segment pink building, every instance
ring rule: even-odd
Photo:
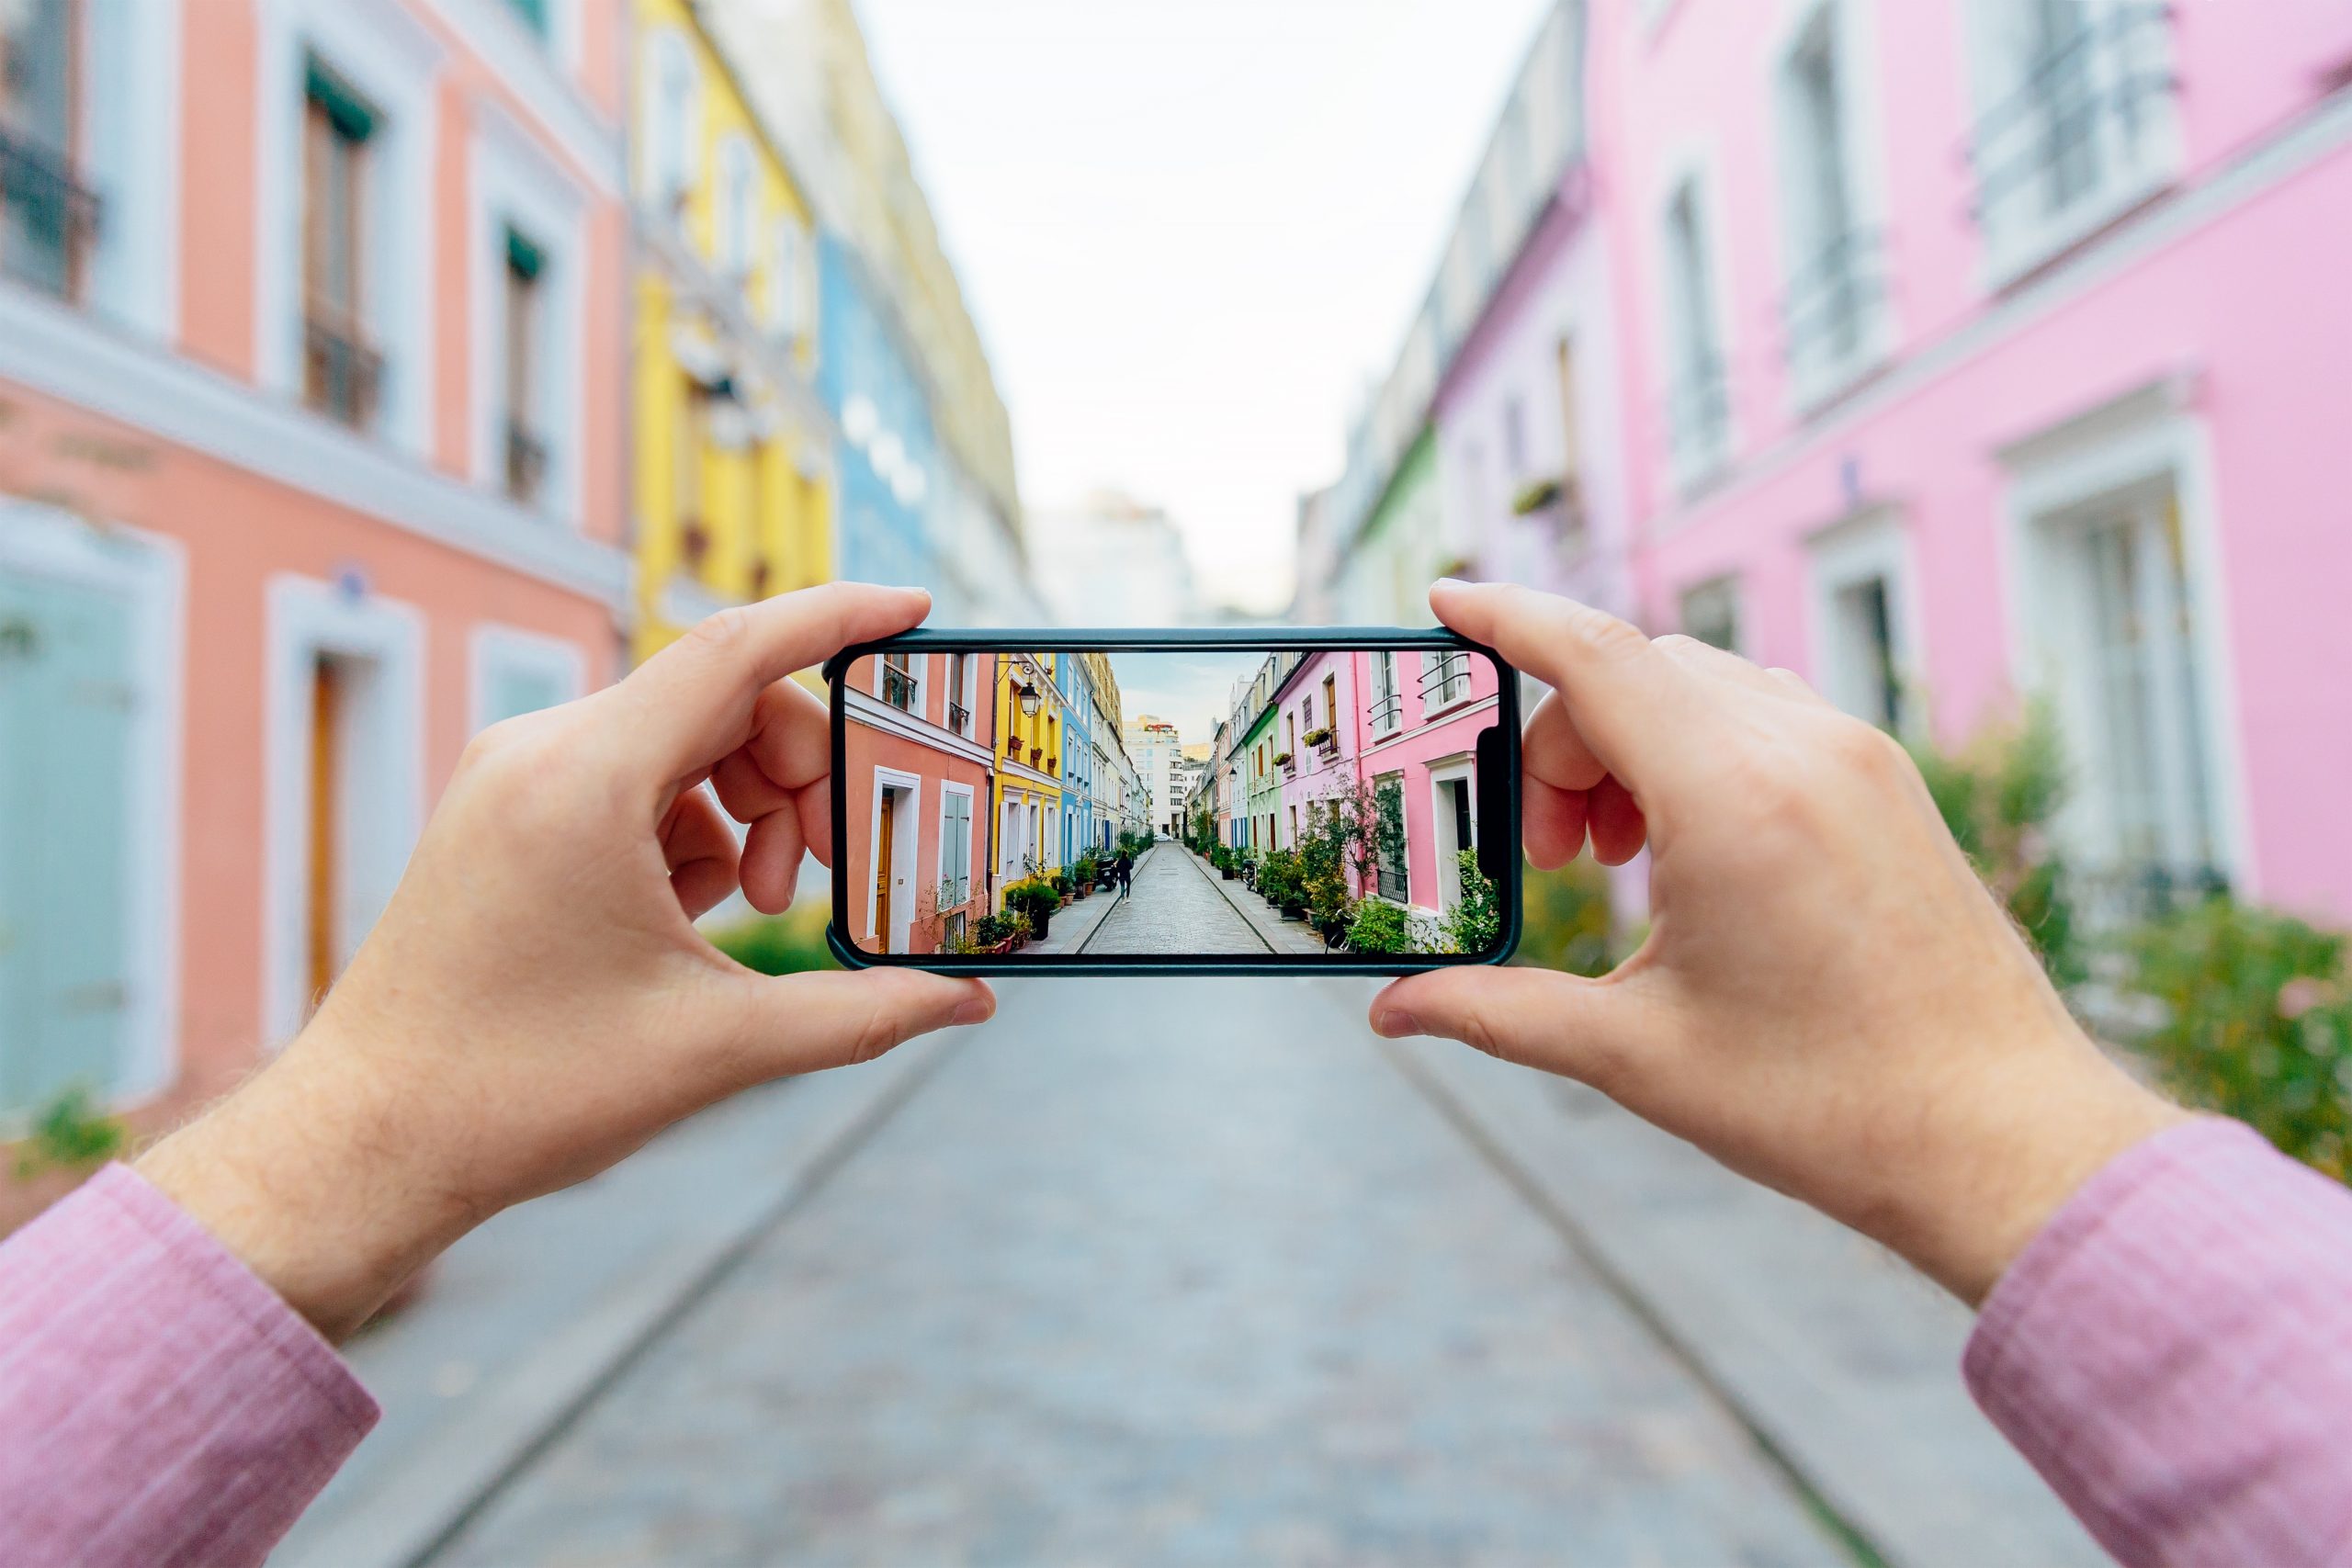
[[[1278,750],[1292,760],[1281,767],[1281,842],[1295,845],[1321,801],[1353,789],[1361,744],[1360,664],[1368,655],[1344,649],[1315,652],[1293,669],[1276,691],[1273,732]]]
[[[2339,919],[2351,917],[2352,626],[2340,604],[2352,574],[2352,6],[2306,0],[2249,7],[2224,0],[1909,0],[1905,1],[1594,0],[1589,38],[1595,145],[1631,347],[1625,376],[1644,617],[1804,671],[1840,705],[1886,725],[1957,740],[2031,693],[2049,699],[2071,751],[2075,785],[2062,838],[2096,886],[2127,888],[2219,875],[2242,894]]]
[[[0,8],[0,163],[9,195],[0,217],[0,653],[9,700],[0,704],[0,926],[25,939],[0,942],[0,1124],[80,1084],[102,1104],[158,1119],[225,1089],[295,1030],[381,909],[431,803],[477,728],[607,680],[625,601],[623,17],[614,0],[455,5],[430,0],[162,0],[137,7],[83,0],[24,0]]]
[[[1498,704],[1493,662],[1465,654],[1396,650],[1354,654],[1358,688],[1364,695],[1359,711],[1356,771],[1376,789],[1399,794],[1406,833],[1405,864],[1380,867],[1378,893],[1433,918],[1452,908],[1461,898],[1457,852],[1477,846],[1476,743],[1479,733],[1496,724]]]

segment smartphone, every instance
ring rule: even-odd
[[[1190,631],[922,631],[846,649],[827,665],[831,720],[832,912],[828,942],[846,965],[909,965],[956,975],[1395,973],[1506,960],[1518,942],[1520,900],[1519,698],[1517,675],[1495,651],[1440,629],[1245,629]]]

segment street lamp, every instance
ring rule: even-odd
[[[1020,692],[1019,702],[1023,716],[1034,718],[1038,713],[1041,703],[1041,694],[1035,686],[1023,685]]]

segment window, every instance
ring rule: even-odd
[[[1838,651],[1836,665],[1838,705],[1879,727],[1893,732],[1900,728],[1902,701],[1893,632],[1890,582],[1883,575],[1873,574],[1836,587],[1831,597],[1831,635]]]
[[[646,53],[646,75],[641,79],[644,163],[640,175],[647,202],[658,215],[673,220],[682,216],[697,174],[696,118],[697,72],[691,47],[676,29],[656,31]]]
[[[538,382],[544,321],[544,255],[540,249],[511,228],[504,234],[504,344],[505,488],[510,497],[526,503],[537,499],[546,473],[548,447],[538,416]]]
[[[337,76],[313,60],[308,70],[304,114],[302,259],[303,294],[303,394],[305,404],[354,429],[369,429],[375,421],[383,363],[368,338],[365,258],[367,254],[371,141],[379,123],[377,113]]]
[[[1665,226],[1667,345],[1669,375],[1668,421],[1674,467],[1683,485],[1690,488],[1713,477],[1727,454],[1730,437],[1728,393],[1713,297],[1711,249],[1696,179],[1685,179],[1668,203]]]
[[[1738,652],[1741,647],[1737,585],[1735,579],[1722,578],[1692,587],[1683,593],[1680,603],[1680,628],[1684,635],[1727,651]]]
[[[1390,734],[1402,725],[1402,705],[1397,676],[1396,657],[1393,650],[1384,649],[1374,653],[1372,660],[1373,680],[1372,698],[1367,707],[1367,716],[1375,734]]]
[[[962,651],[949,654],[948,702],[946,728],[956,734],[970,737],[972,730],[972,656]]]
[[[1978,184],[1977,206],[1996,284],[2016,277],[2156,190],[2178,159],[2170,61],[2170,8],[2139,0],[1985,0],[1962,9],[1969,28],[1979,113],[1972,136],[1972,155]]]
[[[1516,486],[1527,476],[1529,462],[1525,411],[1522,400],[1515,395],[1507,400],[1502,415],[1502,442],[1507,480]]]
[[[1445,650],[1431,656],[1425,655],[1421,688],[1425,714],[1467,699],[1472,690],[1469,654],[1455,650]]]
[[[758,189],[758,164],[749,139],[740,134],[729,135],[720,147],[717,254],[718,265],[724,275],[739,284],[748,283],[753,270]]]
[[[69,299],[82,297],[99,218],[98,197],[78,176],[84,8],[74,0],[20,0],[0,6],[0,274]]]
[[[1814,671],[1819,692],[1842,710],[1895,734],[1905,731],[1911,645],[1907,626],[1908,547],[1899,515],[1882,512],[1846,522],[1815,537],[1810,547]]]
[[[943,791],[937,907],[944,911],[967,903],[971,896],[971,819],[972,794],[950,786]]]
[[[1329,733],[1329,749],[1336,750],[1339,743],[1339,709],[1336,692],[1336,674],[1327,672],[1323,682],[1324,706],[1327,725]]]
[[[1781,305],[1788,357],[1801,403],[1814,401],[1831,391],[1857,367],[1865,353],[1883,288],[1876,236],[1863,231],[1857,211],[1844,67],[1838,25],[1845,0],[1823,0],[1782,61],[1779,85],[1786,292]]]
[[[918,711],[918,684],[912,667],[912,656],[901,651],[884,654],[879,676],[881,699],[886,703],[902,711]]]
[[[1381,826],[1375,840],[1377,857],[1377,891],[1380,897],[1400,903],[1408,901],[1408,890],[1404,819],[1404,785],[1401,773],[1381,775],[1374,784],[1374,799]]]

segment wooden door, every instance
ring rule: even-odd
[[[876,888],[874,936],[879,951],[889,952],[889,939],[892,929],[892,869],[895,860],[895,815],[899,796],[897,790],[886,788],[882,792],[876,848]]]
[[[338,912],[345,878],[340,825],[344,797],[342,748],[346,691],[343,673],[331,658],[316,659],[311,674],[310,784],[307,831],[310,875],[306,942],[306,972],[310,1002],[314,1008],[334,980],[341,962]]]

